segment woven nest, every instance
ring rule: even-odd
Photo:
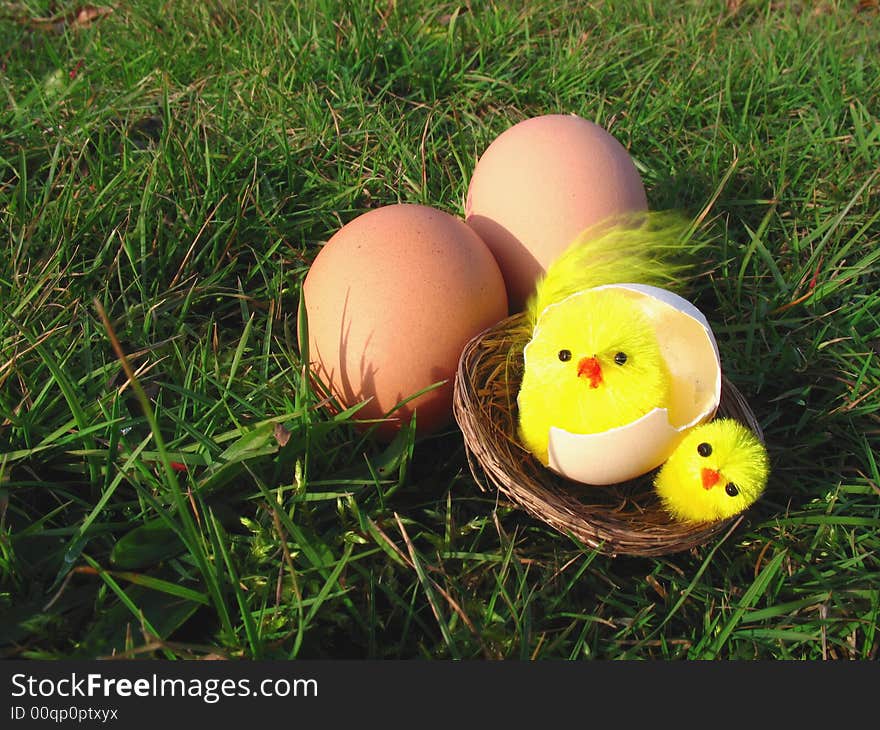
[[[518,440],[516,400],[523,371],[523,349],[530,336],[522,313],[507,318],[473,338],[465,347],[459,362],[454,389],[454,414],[463,434],[470,469],[480,488],[486,491],[492,487],[531,515],[603,553],[613,555],[656,556],[685,550],[701,545],[733,524],[738,516],[712,523],[688,524],[674,520],[663,510],[651,484],[652,473],[628,482],[602,487],[585,486],[559,476],[545,467],[524,448]],[[734,418],[750,428],[763,440],[762,431],[744,397],[726,377],[722,376],[722,394],[718,415]]]

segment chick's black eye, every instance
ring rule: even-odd
[[[699,455],[703,457],[709,457],[712,453],[712,446],[708,443],[704,442],[697,445],[697,451]]]
[[[614,358],[615,363],[622,366],[627,362],[628,358],[625,352],[617,352]]]
[[[565,362],[569,361],[571,359],[572,355],[571,351],[567,349],[563,349],[558,352],[558,357],[560,361]]]
[[[739,493],[739,489],[736,484],[731,482],[726,485],[725,490],[727,494],[731,497],[736,497]]]

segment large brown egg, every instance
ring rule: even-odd
[[[446,383],[397,408],[390,419],[376,429],[380,438],[389,439],[416,412],[417,434],[431,433],[451,422],[453,379],[461,352],[469,339],[507,315],[507,300],[501,272],[486,244],[461,219],[439,210],[422,205],[396,204],[373,210],[353,219],[334,234],[316,257],[303,283],[309,335],[309,354],[312,371],[329,389],[343,408],[370,400],[357,414],[357,419],[379,419],[408,397],[442,380]]]
[[[647,200],[643,184],[636,168],[626,149],[602,127],[574,115],[551,114],[527,119],[507,129],[490,144],[476,164],[468,189],[465,214],[467,224],[473,228],[492,250],[505,279],[511,311],[519,311],[533,290],[537,279],[547,267],[584,229],[613,216],[647,210]]]

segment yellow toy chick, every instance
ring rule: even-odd
[[[764,446],[753,432],[737,421],[727,418],[720,418],[696,427],[687,434],[655,476],[654,485],[664,507],[675,519],[686,522],[711,522],[728,518],[744,510],[758,499],[765,488],[769,474],[769,459]]]
[[[524,350],[524,373],[517,399],[520,440],[546,467],[551,427],[575,434],[591,434],[626,425],[656,408],[666,407],[671,379],[662,357],[656,331],[637,302],[619,288],[596,288],[621,283],[667,286],[680,282],[689,265],[685,262],[697,246],[687,239],[688,223],[676,213],[648,212],[627,220],[614,221],[584,232],[548,269],[528,302],[526,322],[531,338]]]
[[[576,434],[598,433],[630,423],[654,408],[664,405],[668,398],[670,380],[653,327],[636,300],[620,289],[587,289],[545,309],[525,350],[525,370],[518,398],[521,440],[543,464],[547,466],[550,428],[555,427]]]

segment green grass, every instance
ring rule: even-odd
[[[585,3],[273,2],[131,2],[94,23],[53,32],[32,22],[77,6],[28,0],[0,8],[0,651],[5,657],[140,657],[765,658],[876,658],[880,617],[880,293],[880,61],[876,10],[868,3],[689,3]],[[699,213],[720,187],[708,220],[713,270],[697,282],[693,298],[715,327],[726,373],[746,394],[765,430],[774,470],[766,496],[735,531],[694,551],[653,559],[599,556],[475,486],[456,427],[414,443],[405,437],[387,449],[362,438],[348,415],[328,416],[304,376],[296,338],[300,283],[321,241],[366,209],[400,201],[429,204],[460,216],[474,162],[492,139],[517,120],[548,112],[574,112],[604,125],[627,147],[642,173],[651,207]],[[113,332],[137,380],[130,385],[109,333]]]

